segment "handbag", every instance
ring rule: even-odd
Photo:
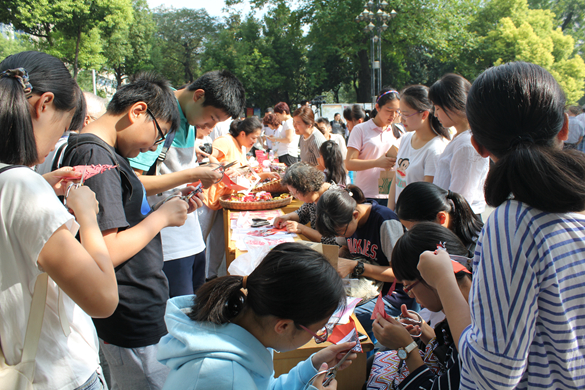
[[[31,308],[26,330],[23,350],[20,362],[14,365],[10,365],[6,364],[4,353],[0,347],[0,390],[33,390],[33,384],[35,369],[35,361],[42,325],[46,302],[48,283],[48,273],[43,273],[37,277],[32,298]]]

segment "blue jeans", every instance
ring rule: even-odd
[[[163,266],[163,270],[168,280],[170,298],[183,295],[193,295],[205,282],[206,262],[205,258],[206,252],[205,250],[197,254],[183,258],[165,261]]]

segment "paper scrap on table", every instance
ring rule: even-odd
[[[364,352],[360,342],[357,330],[355,326],[354,320],[350,317],[350,322],[346,324],[338,325],[334,327],[332,332],[328,339],[329,342],[336,344],[355,341],[356,345],[352,349],[353,351],[358,352]]]
[[[380,314],[384,319],[388,320],[389,317],[385,311],[385,304],[383,298],[382,293],[381,291],[378,297],[374,308],[372,312],[371,319],[374,320],[377,318],[377,314]]]

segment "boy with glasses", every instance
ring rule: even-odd
[[[195,201],[186,202],[178,198],[168,201],[153,212],[146,200],[146,194],[140,181],[133,171],[127,159],[149,150],[153,150],[172,132],[178,127],[180,118],[174,97],[167,81],[153,74],[146,73],[137,76],[132,82],[120,87],[110,102],[104,115],[85,127],[80,134],[71,134],[62,164],[69,166],[99,164],[117,166],[112,169],[86,179],[84,184],[93,190],[99,203],[98,222],[116,271],[119,293],[119,304],[113,315],[104,319],[94,319],[102,350],[110,368],[112,389],[161,389],[168,373],[167,368],[156,360],[157,342],[167,332],[163,317],[168,296],[168,283],[163,271],[163,256],[159,231],[168,226],[179,226],[184,223],[189,209],[195,210]]]
[[[204,154],[195,145],[197,131],[208,132],[219,122],[232,118],[236,118],[244,108],[245,96],[244,88],[238,79],[228,71],[214,71],[206,73],[187,87],[174,91],[175,105],[179,110],[180,124],[171,141],[159,146],[156,152],[146,152],[130,160],[131,165],[139,176],[145,188],[151,204],[156,204],[172,194],[175,189],[200,180],[205,188],[222,179],[220,171],[207,167],[199,167],[197,154]],[[183,226],[167,228],[161,231],[164,259],[164,271],[168,279],[171,297],[194,294],[205,281],[206,273],[206,247],[204,238],[209,234],[211,226],[205,229],[204,236],[197,213],[191,213]],[[213,250],[219,250],[211,255],[221,261],[224,245],[221,241]]]

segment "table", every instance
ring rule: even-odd
[[[366,353],[373,350],[374,346],[369,338],[365,341],[361,342],[364,353],[358,353],[358,356],[347,369],[339,372],[336,377],[338,384],[338,390],[361,390],[366,380],[366,370],[367,358]],[[328,342],[321,344],[316,344],[312,338],[307,344],[295,350],[283,353],[275,353],[273,358],[274,362],[275,378],[286,373],[300,362],[305,360],[314,353],[331,344]],[[366,333],[358,319],[352,314],[357,330],[364,334]]]
[[[243,253],[237,249],[235,242],[231,240],[231,231],[230,224],[231,214],[235,212],[240,212],[239,210],[235,210],[223,209],[223,215],[224,231],[226,254],[226,269],[228,269],[231,263],[238,256]],[[290,204],[280,209],[286,214],[296,211],[304,203],[295,198],[294,197]],[[300,236],[300,239],[304,239],[304,237]]]

